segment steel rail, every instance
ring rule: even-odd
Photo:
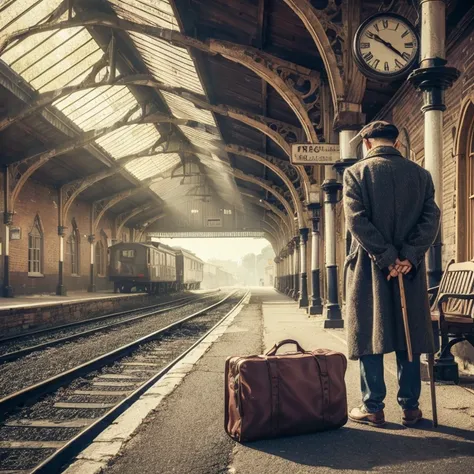
[[[187,301],[178,305],[164,308],[160,310],[152,310],[146,313],[109,324],[72,334],[61,338],[55,339],[14,351],[0,355],[0,364],[6,362],[16,360],[31,353],[51,347],[83,337],[91,335],[95,333],[149,317],[167,312],[173,310],[178,309],[190,304],[198,302],[210,297],[211,295],[207,295],[199,298],[188,298]],[[113,315],[105,315],[109,318],[118,317],[128,312],[116,313]],[[90,320],[86,320],[82,322],[82,324],[92,321]],[[142,311],[146,308],[132,311]],[[175,302],[167,302],[171,304]],[[158,305],[163,307],[163,304]]]
[[[217,323],[193,344],[161,370],[146,381],[132,393],[112,408],[96,421],[79,433],[58,450],[31,471],[31,474],[49,474],[52,472],[58,472],[69,461],[89,444],[98,435],[106,428],[122,413],[128,408],[149,388],[165,375],[179,362],[205,339],[210,334],[219,326],[240,306],[248,295],[250,291],[248,289],[239,301]],[[217,304],[221,304],[229,298],[234,295],[236,291],[234,291]],[[192,315],[180,321],[183,322],[197,315]],[[169,325],[168,329],[177,324]]]
[[[149,334],[100,356],[36,384],[25,388],[0,399],[0,421],[4,420],[8,413],[15,409],[32,404],[40,397],[52,392],[58,388],[71,381],[92,371],[97,370],[114,361],[130,353],[141,344],[151,341],[158,338],[171,329],[178,327],[189,320],[197,317],[222,304],[235,294],[236,289],[218,302],[198,311],[154,332]]]
[[[162,306],[171,303],[179,302],[188,299],[193,298],[193,296],[187,296],[182,298],[146,306],[145,307],[127,310],[122,312],[112,313],[91,318],[62,325],[50,327],[23,333],[5,338],[0,338],[0,345],[19,339],[25,338],[29,336],[33,336],[38,335],[56,330],[65,329],[87,323],[92,322],[100,321],[100,320],[114,317],[127,314],[134,312]],[[206,292],[205,295],[220,291],[220,290]],[[61,303],[62,306],[64,303]]]

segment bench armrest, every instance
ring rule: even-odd
[[[473,299],[474,301],[474,293],[443,293],[439,296],[438,301],[438,306],[443,303],[448,299],[451,298],[463,300],[469,300]]]
[[[465,294],[459,293],[444,293],[439,296],[437,304],[439,312],[439,323],[440,325],[444,323],[445,315],[444,317],[444,312],[442,306],[442,304],[448,300],[449,298],[453,298],[461,300],[474,300],[474,293]]]
[[[437,294],[439,291],[440,286],[439,285],[434,287],[428,288],[428,293],[431,294]]]

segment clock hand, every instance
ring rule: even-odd
[[[381,38],[381,37],[376,34],[371,33],[371,37],[377,41],[383,44],[397,54],[404,59],[405,59],[398,49],[394,48],[391,43],[387,42]]]

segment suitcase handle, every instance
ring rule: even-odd
[[[288,339],[286,339],[274,344],[275,345],[264,355],[269,356],[273,356],[277,354],[278,349],[287,344],[295,344],[298,352],[304,353],[306,352],[300,345],[296,340]]]

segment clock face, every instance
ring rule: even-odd
[[[354,56],[358,65],[364,73],[377,79],[392,79],[400,77],[406,74],[418,59],[419,45],[418,37],[414,28],[407,20],[400,16],[392,14],[378,14],[365,21],[357,31],[354,42]]]

